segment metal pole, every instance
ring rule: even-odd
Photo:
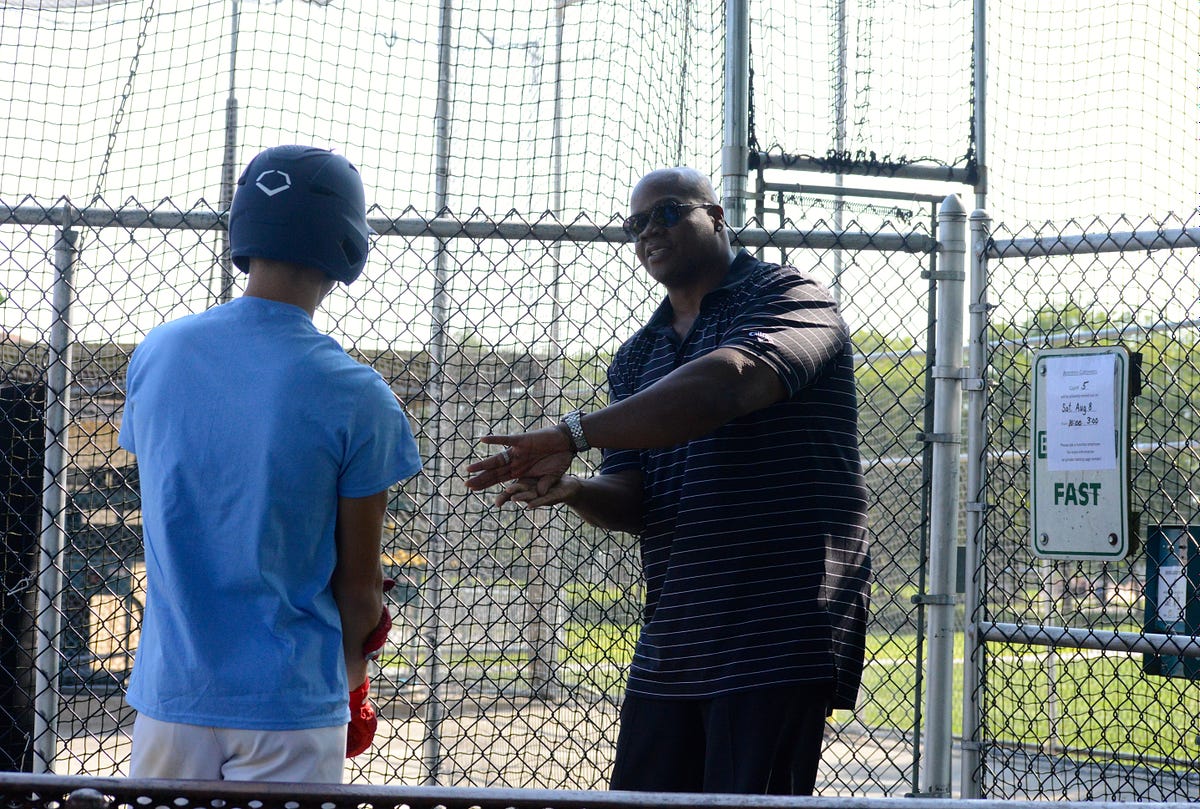
[[[724,143],[722,154],[722,202],[727,220],[732,227],[742,227],[745,223],[745,202],[748,165],[749,69],[749,15],[748,0],[726,0],[725,84]]]
[[[454,434],[446,413],[446,379],[445,362],[448,351],[449,283],[449,258],[447,240],[439,239],[435,262],[435,286],[432,307],[432,330],[430,342],[429,394],[434,412],[431,427],[431,465],[426,485],[429,498],[430,526],[428,565],[429,577],[426,584],[429,619],[425,628],[428,654],[427,663],[428,700],[426,707],[426,735],[423,748],[426,785],[438,786],[442,759],[441,738],[446,675],[442,661],[443,623],[442,608],[444,583],[442,578],[449,513],[449,506],[444,490],[450,483],[446,468],[446,451],[442,446],[443,438]],[[448,211],[449,197],[450,114],[453,0],[442,0],[440,9],[438,86],[435,116],[435,202],[437,217]]]
[[[678,52],[684,55],[679,75],[679,97],[678,126],[676,132],[676,145],[674,163],[680,165],[684,162],[685,125],[690,119],[688,100],[689,61],[692,50],[691,36],[693,25],[691,17],[694,8],[692,2],[686,2],[681,13],[683,39]]]
[[[45,391],[45,426],[42,507],[39,547],[34,687],[33,770],[38,773],[52,772],[58,749],[57,721],[58,707],[59,655],[55,644],[59,641],[62,579],[62,551],[65,544],[66,467],[69,435],[71,367],[71,342],[70,311],[73,298],[73,275],[77,235],[67,224],[59,230],[54,249],[55,280],[52,295],[53,320],[51,325]]]
[[[949,695],[953,693],[956,540],[958,525],[959,493],[959,453],[961,421],[963,323],[967,213],[958,195],[949,195],[939,208],[939,253],[937,310],[940,321],[937,331],[934,377],[934,434],[926,439],[932,442],[929,591],[922,599],[928,604],[929,646],[927,665],[925,711],[926,720],[925,743],[922,759],[923,796],[950,797],[951,777],[952,716]]]
[[[1192,635],[1154,633],[1139,631],[1104,630],[1092,628],[1073,628],[1043,624],[1021,624],[981,621],[978,626],[980,639],[1004,644],[1037,645],[1078,650],[1087,649],[1118,653],[1181,656],[1195,659],[1200,657],[1200,639]]]
[[[1048,751],[1052,753],[1060,749],[1058,729],[1059,724],[1060,702],[1058,694],[1059,654],[1057,646],[1051,644],[1046,647],[1043,657],[1043,670],[1047,683],[1047,693],[1042,707],[1048,723],[1047,743]],[[1050,625],[1062,599],[1061,577],[1056,560],[1043,559],[1038,566],[1042,580],[1038,600],[1044,615],[1043,624]],[[1052,773],[1056,767],[1055,759],[1051,757]]]
[[[986,140],[986,94],[987,80],[986,21],[986,0],[974,0],[973,33],[974,88],[975,100],[974,120],[976,144],[976,160],[978,176],[975,186],[975,209],[986,209],[987,185]]]
[[[540,508],[530,516],[532,530],[525,621],[530,649],[529,683],[533,693],[543,697],[548,696],[557,679],[556,664],[557,659],[559,615],[556,607],[560,588],[557,549],[553,528],[553,516],[550,510]],[[542,404],[543,414],[555,418],[553,408],[559,397],[558,375],[562,372],[557,353],[560,341],[552,335],[548,361],[534,395]],[[551,327],[553,332],[561,320],[556,299],[552,304],[556,312]],[[552,296],[558,292],[557,278],[552,287]]]
[[[240,10],[238,0],[231,0],[232,5],[231,24],[231,46],[229,76],[229,90],[226,104],[224,149],[222,166],[219,208],[227,217],[231,206],[235,179],[238,117],[238,103],[235,92],[236,61],[240,23]],[[220,250],[218,259],[220,264],[221,278],[218,299],[220,304],[231,301],[234,279],[229,249],[228,220],[226,218],[226,227],[220,231]]]
[[[968,393],[965,528],[965,581],[964,610],[963,716],[960,782],[960,798],[977,800],[983,796],[980,776],[982,716],[980,712],[979,690],[982,683],[982,646],[979,627],[983,580],[981,573],[982,549],[985,545],[987,494],[985,490],[986,413],[987,391],[986,385],[988,304],[986,247],[990,229],[990,218],[985,211],[976,209],[970,216],[971,248],[970,259],[968,361],[967,387]]]
[[[839,164],[846,149],[847,125],[847,75],[848,71],[847,58],[848,41],[846,19],[846,0],[837,0],[835,11],[835,22],[837,57],[837,65],[834,90],[835,104],[835,149],[839,157]],[[841,295],[841,278],[843,270],[843,257],[841,249],[834,249],[833,254],[833,275],[831,291],[835,300],[840,303]],[[834,197],[833,223],[835,232],[840,233],[844,226],[844,198],[839,191]],[[844,175],[837,173],[834,179],[835,186],[839,188],[844,185]]]
[[[561,221],[563,201],[563,161],[562,138],[562,94],[561,90],[562,74],[562,56],[565,22],[565,10],[568,5],[581,0],[555,0],[554,8],[555,12],[554,34],[555,38],[555,55],[553,65],[552,148],[553,181],[551,207],[557,218]]]
[[[534,692],[543,696],[554,682],[558,643],[557,629],[558,623],[557,611],[553,607],[559,590],[558,567],[555,563],[557,546],[552,532],[553,518],[550,510],[540,509],[530,515],[533,530],[526,621],[531,649],[530,682]],[[562,239],[553,239],[550,251],[553,278],[550,285],[551,318],[545,369],[534,392],[535,400],[541,402],[543,417],[557,418],[560,409],[564,324],[562,298],[565,270],[561,257]],[[563,200],[562,97],[561,90],[562,56],[566,8],[582,0],[555,0],[555,39],[552,149],[553,181],[551,205],[556,220],[561,222],[563,217]]]
[[[926,652],[927,608],[922,601],[915,617],[916,627],[914,662],[916,669],[913,686],[913,754],[910,781],[913,795],[920,793],[920,753],[922,738],[923,707],[922,702],[925,685],[924,665]],[[937,300],[938,282],[938,256],[936,249],[930,253],[927,294],[927,325],[925,334],[926,364],[923,375],[926,394],[926,406],[922,408],[922,432],[928,435],[934,435],[932,397],[934,388],[933,365],[937,360],[936,340],[938,320]],[[928,593],[928,576],[932,475],[932,442],[923,442],[921,450],[921,525],[918,564],[918,593]],[[938,207],[930,204],[930,233],[937,233]]]

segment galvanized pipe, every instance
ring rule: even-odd
[[[985,209],[987,193],[986,133],[987,65],[986,36],[986,0],[974,0],[973,29],[974,94],[975,98],[974,121],[977,175],[974,189],[976,209]]]
[[[235,182],[238,115],[238,101],[236,95],[236,62],[240,21],[239,0],[231,0],[231,40],[228,95],[226,100],[225,133],[219,202],[219,210],[227,216],[231,206]],[[228,219],[225,228],[220,233],[220,252],[218,258],[220,269],[220,284],[218,292],[218,303],[225,303],[231,301],[234,279],[230,251],[228,228]]]
[[[60,658],[55,643],[59,636],[62,587],[62,552],[65,545],[66,470],[69,438],[72,337],[70,323],[77,233],[66,223],[59,231],[54,248],[55,278],[52,295],[53,318],[50,330],[45,389],[45,425],[41,520],[39,542],[34,686],[33,767],[35,772],[52,772],[58,745],[57,723]]]
[[[845,153],[847,140],[848,98],[847,88],[848,74],[848,44],[846,0],[836,0],[834,5],[835,49],[837,56],[834,91],[835,151],[839,156]],[[839,248],[832,251],[832,274],[831,291],[835,300],[840,304],[842,295],[843,254]],[[836,232],[840,232],[844,226],[845,198],[839,187],[834,193],[833,227]],[[844,175],[839,172],[834,177],[835,187],[844,186]]]
[[[1080,629],[1047,625],[1022,625],[988,621],[978,623],[979,638],[985,641],[1067,648],[1100,650],[1112,652],[1200,658],[1200,639],[1190,635],[1174,635],[1093,629]]]
[[[985,457],[986,447],[987,360],[986,331],[988,320],[987,260],[985,252],[991,220],[984,210],[975,210],[970,217],[969,296],[968,371],[966,384],[968,391],[966,469],[965,547],[965,582],[964,603],[965,625],[963,673],[963,716],[960,782],[960,798],[977,799],[983,796],[979,774],[980,755],[977,744],[982,723],[981,707],[978,699],[982,667],[982,647],[976,622],[979,605],[984,602],[981,590],[984,581],[978,575],[986,525]]]
[[[475,807],[487,809],[946,809],[946,801],[924,798],[846,797],[669,793],[622,791],[523,789],[507,788],[390,786],[190,781],[31,775],[19,773],[0,773],[0,798],[33,809],[61,806],[65,809],[96,809],[145,803],[156,806],[219,804],[241,806],[257,801],[268,809],[292,805],[300,809],[354,809],[361,806],[406,806],[416,809]],[[1047,806],[1044,802],[1008,800],[983,800],[970,802],[970,809],[1015,809]],[[1129,809],[1130,804],[1116,801],[1061,801],[1053,803],[1054,809]],[[1179,809],[1179,802],[1139,802],[1136,809]]]
[[[722,151],[722,204],[725,210],[725,218],[735,229],[745,225],[745,202],[748,166],[749,70],[749,0],[726,0],[724,131],[724,143]]]
[[[539,509],[529,515],[533,530],[525,621],[530,649],[529,681],[534,693],[544,695],[555,684],[557,652],[560,646],[557,600],[560,587],[553,514],[547,509]],[[549,247],[553,277],[549,287],[551,310],[546,363],[533,391],[534,398],[542,404],[542,417],[555,419],[560,415],[562,396],[563,343],[565,330],[563,296],[566,274],[562,259],[562,239],[554,239]],[[566,9],[582,0],[555,0],[554,39],[555,44],[552,149],[553,178],[551,208],[557,222],[562,222],[564,215],[564,178],[561,83]]]
[[[627,243],[630,237],[617,225],[530,223],[518,221],[495,222],[486,220],[462,221],[451,218],[429,220],[417,217],[398,219],[371,216],[367,223],[381,236],[426,237],[447,241],[458,238],[475,241],[493,239],[512,241],[520,240]],[[869,233],[861,231],[839,234],[831,231],[769,230],[762,228],[746,228],[735,234],[734,243],[747,247],[772,246],[821,250],[839,247],[849,250],[927,254],[934,248],[935,240],[926,233]],[[174,230],[210,230],[221,222],[220,214],[210,211],[186,212],[137,208],[112,209],[96,207],[72,211],[73,221],[81,225],[135,229]],[[63,213],[62,205],[47,209],[35,206],[10,207],[0,204],[0,225],[51,225]],[[1200,246],[1200,228],[1196,228],[1196,244]]]
[[[430,526],[428,545],[428,578],[426,582],[428,617],[425,628],[426,654],[425,674],[429,689],[424,714],[426,733],[423,744],[424,784],[434,786],[439,784],[443,756],[441,741],[447,673],[442,661],[444,580],[442,574],[446,559],[445,548],[450,509],[444,487],[451,485],[441,442],[454,434],[446,409],[446,359],[448,350],[449,284],[449,249],[445,240],[439,240],[435,261],[435,286],[431,307],[433,320],[429,344],[430,360],[428,379],[430,401],[435,410],[431,426],[431,462],[422,484],[428,503]],[[435,116],[435,197],[436,215],[441,216],[448,212],[449,199],[452,66],[453,0],[441,0],[439,27],[438,85]]]
[[[946,197],[938,212],[939,263],[936,275],[938,320],[934,377],[934,434],[926,438],[932,442],[929,590],[922,598],[928,606],[928,652],[925,703],[925,741],[922,758],[922,796],[950,797],[952,737],[950,696],[953,692],[956,543],[959,507],[959,453],[961,423],[963,319],[964,303],[967,212],[957,194]]]
[[[1114,232],[1068,236],[1057,234],[1046,237],[1036,237],[1001,240],[989,242],[988,253],[989,258],[1019,258],[1024,259],[1060,255],[1094,254],[1171,249],[1190,249],[1200,247],[1200,227],[1183,228],[1160,228],[1155,230]]]

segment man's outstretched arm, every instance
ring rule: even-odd
[[[734,348],[722,348],[688,362],[644,390],[584,416],[582,424],[588,443],[593,447],[615,449],[645,449],[671,446],[698,438],[740,417],[785,399],[787,392],[778,374],[767,362]],[[465,470],[473,475],[467,481],[468,488],[478,491],[499,483],[524,478],[537,478],[543,495],[567,471],[573,454],[570,439],[559,427],[549,427],[514,435],[491,435],[481,438],[482,443],[505,446],[507,450],[472,464]]]

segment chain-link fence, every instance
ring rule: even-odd
[[[392,494],[382,562],[399,584],[387,597],[399,616],[373,682],[381,720],[375,748],[347,765],[351,782],[592,789],[607,783],[625,675],[640,622],[641,588],[636,538],[586,527],[565,508],[548,513],[498,509],[462,485],[462,467],[478,453],[477,436],[553,421],[569,409],[603,405],[606,361],[656,307],[662,293],[645,278],[616,221],[528,222],[522,220],[389,218],[376,212],[371,224],[380,235],[365,275],[348,291],[335,292],[315,319],[356,357],[378,369],[405,403],[425,460],[424,472]],[[7,720],[0,767],[107,776],[126,772],[132,714],[122,697],[138,639],[144,583],[136,462],[117,445],[127,359],[146,331],[165,320],[206,308],[220,299],[220,218],[207,209],[75,209],[27,203],[0,211],[0,289],[4,290],[2,343],[5,532],[3,673],[0,706]],[[912,604],[925,567],[928,485],[921,432],[926,431],[927,343],[933,328],[933,239],[920,225],[910,231],[742,230],[741,241],[771,259],[781,256],[836,288],[858,344],[862,443],[869,487],[876,577],[866,673],[857,711],[833,716],[819,790],[826,794],[900,795],[913,790],[920,720],[921,608]],[[576,464],[595,465],[595,453]]]
[[[978,779],[988,797],[1070,800],[1200,800],[1200,692],[1196,691],[1200,572],[1195,561],[1200,550],[1200,366],[1197,351],[1199,221],[1191,220],[1096,221],[1013,231],[998,226],[980,247],[988,259],[986,293],[990,314],[984,342],[990,386],[986,395],[985,485],[975,500],[986,506],[978,566],[971,577],[980,597],[975,616],[981,635],[979,700]],[[1124,346],[1136,359],[1130,421],[1130,468],[1134,547],[1125,559],[1104,561],[1046,559],[1032,552],[1030,530],[1031,373],[1035,353],[1046,348]]]

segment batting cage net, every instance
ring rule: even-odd
[[[457,221],[374,217],[375,249],[363,277],[335,294],[315,319],[356,357],[378,369],[405,404],[426,461],[423,473],[391,494],[382,562],[397,585],[386,598],[398,617],[372,683],[382,722],[373,749],[347,765],[352,782],[589,789],[606,785],[627,669],[641,620],[641,581],[636,539],[587,527],[568,510],[498,509],[463,485],[463,466],[480,456],[479,435],[552,423],[572,408],[604,404],[606,365],[616,348],[654,310],[661,294],[640,270],[620,228],[607,221],[548,227],[480,217]],[[132,712],[122,699],[141,625],[145,569],[135,460],[117,445],[128,356],[148,330],[162,321],[209,307],[221,291],[213,239],[219,220],[207,210],[23,208],[4,212],[2,282],[9,297],[3,351],[8,502],[5,584],[6,715],[5,767],[83,774],[126,773]],[[834,253],[842,270],[838,295],[858,338],[863,443],[870,488],[876,577],[869,658],[859,710],[833,716],[820,789],[827,794],[902,794],[913,789],[922,643],[921,611],[910,602],[924,574],[927,487],[919,425],[925,420],[933,242],[923,225],[904,232],[746,231],[744,239],[767,258],[786,257],[830,285]],[[594,452],[575,463],[581,474],[599,462]]]
[[[132,198],[144,203],[170,198],[179,207],[227,202],[229,176],[262,148],[288,142],[334,147],[358,165],[368,185],[368,199],[387,210],[519,212],[523,215],[621,210],[635,179],[654,166],[689,164],[708,172],[719,166],[723,76],[723,15],[718,0],[674,0],[659,4],[565,0],[540,4],[470,0],[452,3],[217,0],[187,4],[176,0],[5,0],[0,5],[0,101],[9,123],[0,133],[0,199],[69,197],[79,206],[102,199],[112,208]]]
[[[122,697],[140,633],[145,573],[136,462],[117,446],[128,357],[151,327],[236,296],[242,280],[227,262],[225,216],[238,170],[261,149],[287,142],[329,146],[351,158],[366,179],[375,250],[361,280],[328,298],[316,324],[381,373],[405,403],[425,460],[424,472],[391,494],[382,563],[398,584],[387,598],[399,617],[373,682],[382,724],[375,748],[347,766],[351,782],[590,789],[605,785],[642,598],[636,539],[589,528],[566,511],[498,510],[461,484],[480,435],[549,423],[571,409],[603,404],[606,362],[655,307],[661,292],[643,276],[619,226],[633,183],[650,168],[687,163],[716,179],[722,167],[727,42],[723,0],[382,3],[137,0],[0,0],[0,483],[4,545],[0,639],[0,767],[103,776],[127,771],[131,712]],[[1121,563],[1050,564],[1031,558],[1024,542],[1028,398],[1021,376],[1039,345],[1123,343],[1143,354],[1144,396],[1135,404],[1135,499],[1145,543],[1171,537],[1182,568],[1195,549],[1194,253],[1133,238],[1110,250],[1121,231],[1195,231],[1200,20],[1193,0],[993,3],[983,21],[961,0],[750,3],[748,227],[743,244],[811,271],[834,290],[854,331],[876,577],[864,684],[857,711],[832,717],[818,789],[821,794],[895,796],[919,792],[930,486],[931,400],[938,272],[932,210],[945,191],[888,184],[899,176],[979,182],[998,221],[1077,220],[1078,225],[995,228],[990,367],[985,553],[978,568],[963,567],[964,587],[986,593],[968,624],[1081,628],[1085,634],[1144,632],[1144,599],[1175,586],[1176,634],[1195,636],[1200,613],[1194,590],[1144,570],[1144,551]],[[1155,663],[1118,650],[1053,651],[984,639],[979,736],[963,741],[986,793],[999,796],[1196,798],[1194,653]],[[792,184],[793,169],[870,177],[855,193]],[[1077,233],[1097,234],[1105,249],[1021,253],[1025,239],[1069,243]],[[987,53],[986,99],[972,82]]]
[[[3,0],[0,9],[0,99],[9,125],[0,130],[0,200],[71,198],[77,205],[170,199],[178,207],[227,202],[231,177],[257,150],[286,141],[333,146],[348,155],[369,179],[370,198],[387,211],[519,213],[526,216],[620,210],[632,183],[649,168],[686,162],[716,176],[721,165],[726,16],[720,0],[672,0],[657,4],[560,0],[539,5],[512,2],[372,3],[230,0],[184,4],[167,0]],[[946,179],[982,183],[997,221],[1044,221],[1141,211],[1182,213],[1195,207],[1195,190],[1178,178],[1200,174],[1195,134],[1200,21],[1190,0],[1125,4],[1086,0],[1051,7],[1033,2],[993,4],[981,20],[970,3],[947,0],[879,4],[873,0],[803,0],[782,10],[750,2],[749,141],[752,161],[778,179],[790,168],[891,178],[911,166],[947,170]],[[982,93],[975,83],[980,52],[987,61]]]
[[[1200,14],[1192,0],[1164,0],[1160,2],[1112,3],[1101,0],[1072,0],[1051,4],[1020,0],[988,4],[988,86],[986,103],[989,210],[995,221],[1032,222],[1103,219],[1087,230],[1098,231],[1125,216],[1137,221],[1147,214],[1159,219],[1186,215],[1197,208],[1197,184],[1191,179],[1200,175],[1196,112],[1200,104],[1200,49]]]
[[[783,170],[797,164],[794,158],[808,158],[807,169],[838,173],[891,176],[909,166],[974,169],[971,4],[954,0],[905,0],[885,4],[870,0],[808,0],[788,6],[788,13],[751,11],[751,149],[761,155],[762,165]]]

